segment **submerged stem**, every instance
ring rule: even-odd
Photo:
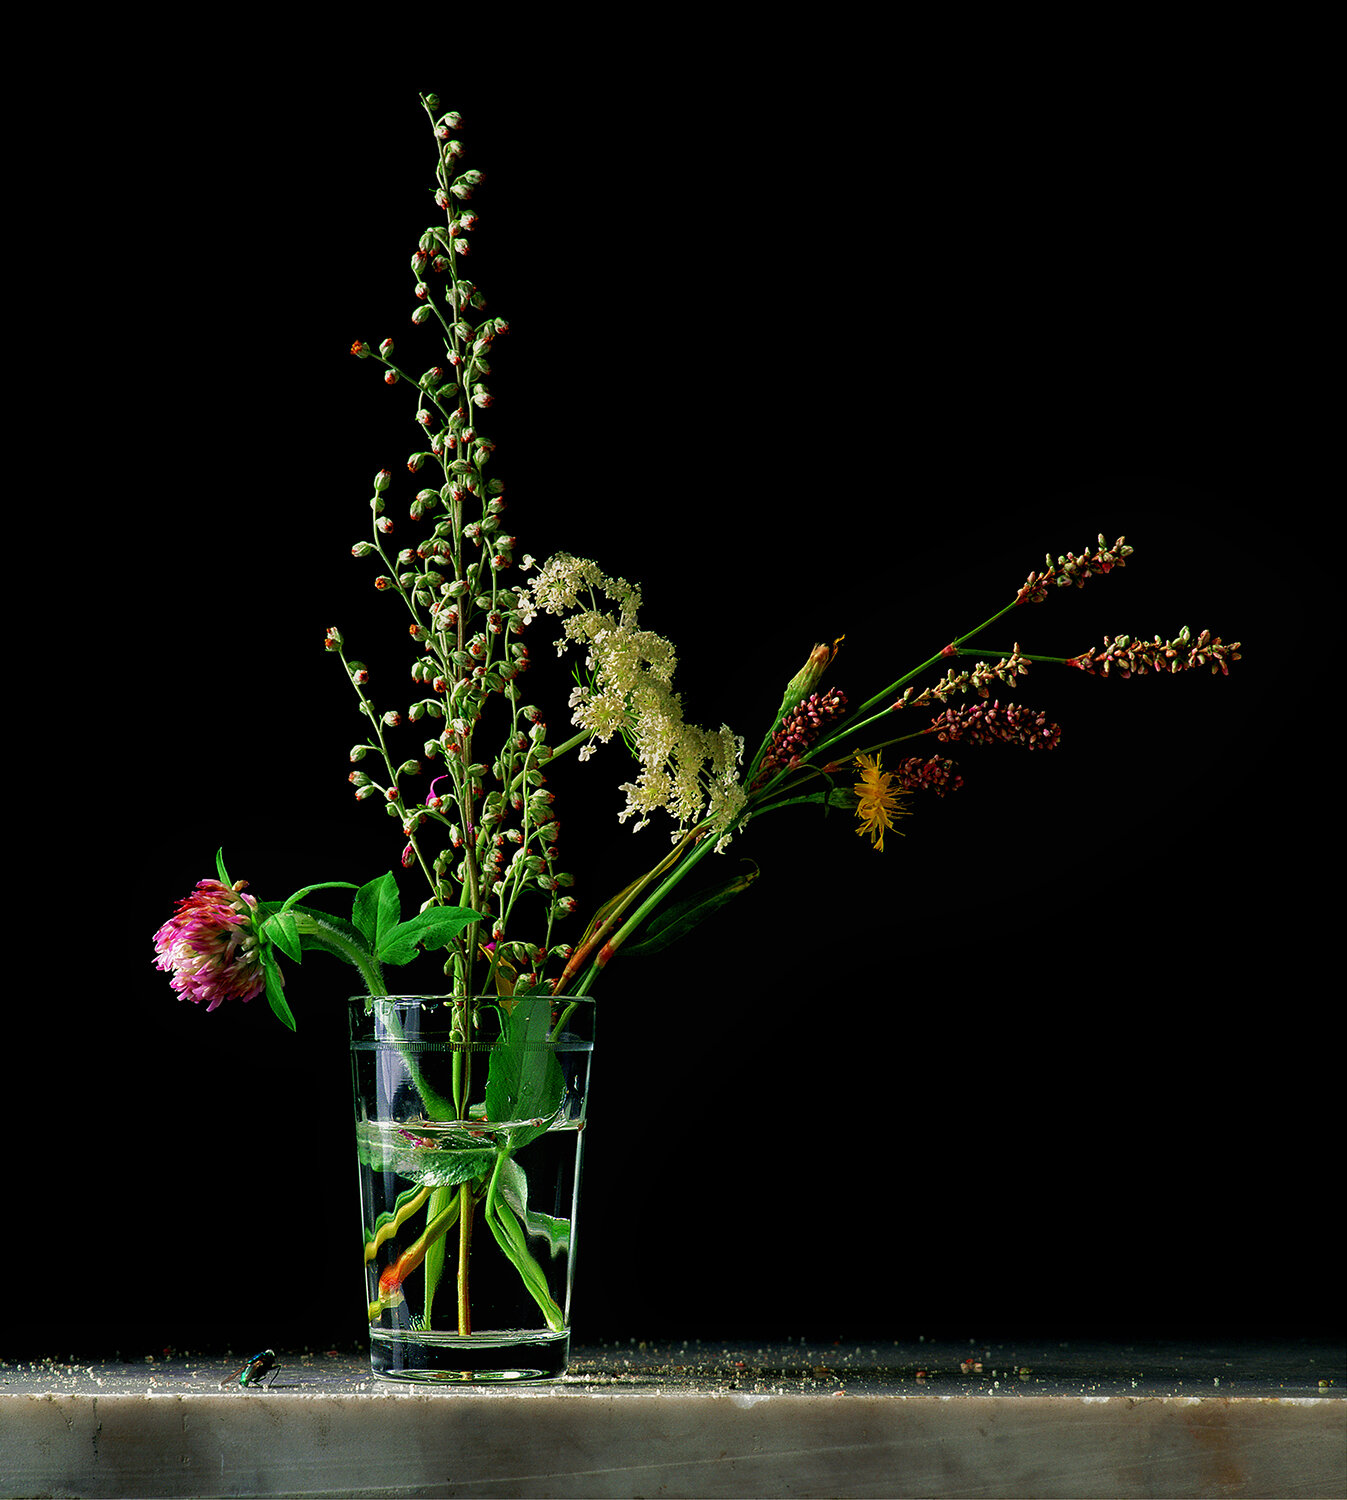
[[[471,1334],[471,1311],[469,1291],[469,1254],[471,1242],[473,1204],[470,1183],[464,1182],[460,1187],[458,1198],[459,1210],[459,1254],[457,1270],[457,1301],[458,1333],[465,1336]]]

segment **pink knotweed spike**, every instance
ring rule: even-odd
[[[754,782],[754,788],[762,784],[774,772],[792,766],[818,738],[824,727],[840,718],[844,713],[847,699],[840,689],[834,688],[823,694],[812,693],[785,717],[773,735]]]
[[[996,743],[1015,744],[1027,749],[1056,748],[1060,741],[1060,726],[1048,720],[1044,713],[1009,703],[1003,706],[995,699],[990,705],[984,702],[949,709],[932,721],[927,733],[934,733],[941,742]]]
[[[953,771],[954,761],[943,757],[922,758],[918,756],[909,758],[899,763],[893,770],[900,786],[908,790],[928,790],[943,798],[947,792],[959,789],[963,784],[963,778]]]

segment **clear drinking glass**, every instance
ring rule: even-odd
[[[583,1138],[594,1021],[594,1002],[540,994],[521,997],[355,997],[349,1005],[372,1370],[386,1378],[442,1382],[526,1380],[559,1376],[567,1364]]]

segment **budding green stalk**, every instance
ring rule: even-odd
[[[802,668],[788,683],[779,707],[749,767],[744,783],[751,787],[778,728],[786,717],[792,713],[816,687],[837,653],[843,637],[839,637],[831,647],[821,643],[814,647]]]
[[[839,637],[830,647],[820,643],[814,647],[804,665],[786,687],[777,720],[794,709],[815,689],[837,652],[843,637]]]

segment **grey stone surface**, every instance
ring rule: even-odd
[[[571,1373],[561,1381],[509,1387],[425,1387],[376,1381],[359,1355],[283,1353],[274,1385],[259,1390],[220,1384],[243,1360],[172,1354],[131,1362],[0,1365],[0,1490],[9,1495],[690,1496],[1216,1495],[1339,1496],[1347,1493],[1347,1378],[1340,1349],[1305,1346],[1261,1350],[975,1346],[635,1346],[577,1351]]]

